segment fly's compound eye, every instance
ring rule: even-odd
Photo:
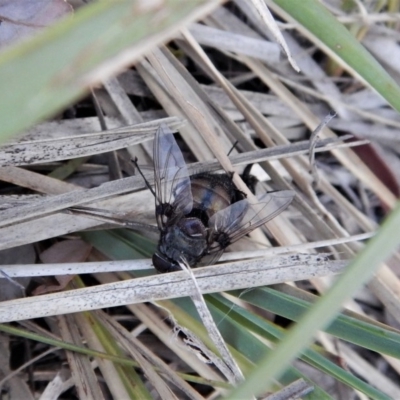
[[[154,265],[155,269],[161,273],[165,273],[170,272],[177,271],[181,270],[179,266],[161,255],[157,253],[154,253],[152,257],[153,267]]]

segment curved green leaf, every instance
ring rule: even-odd
[[[161,4],[130,0],[108,1],[101,0],[82,7],[73,18],[68,18],[43,31],[32,39],[6,49],[0,55],[0,79],[2,86],[0,97],[0,118],[2,122],[0,139],[4,139],[55,113],[80,97],[87,91],[88,87],[137,59],[153,45],[164,42],[184,25],[201,16],[201,12],[211,12],[210,1],[204,0],[164,0]],[[215,8],[219,2],[213,0],[212,4]],[[103,73],[98,74],[101,66]]]
[[[214,311],[216,321],[225,338],[236,349],[239,335],[238,330],[249,330],[269,340],[276,342],[282,339],[285,333],[283,329],[265,320],[243,308],[233,305],[230,301],[220,295],[208,295],[207,300],[212,312]],[[381,392],[342,368],[314,350],[310,349],[306,349],[300,358],[309,364],[349,386],[364,393],[372,399],[384,399],[389,400],[390,398]],[[229,320],[234,321],[229,325]]]
[[[324,330],[328,333],[347,341],[371,350],[381,353],[387,354],[394,357],[400,358],[400,333],[392,328],[372,321],[368,322],[367,318],[360,319],[342,313]],[[270,288],[257,288],[250,291],[235,291],[229,293],[238,297],[242,300],[266,310],[294,321],[299,321],[304,314],[311,308],[313,303],[306,301]]]
[[[398,233],[398,227],[400,223],[400,204],[395,209],[386,220],[376,235],[356,258],[324,296],[317,302],[313,306],[288,333],[270,355],[262,360],[245,382],[231,393],[232,398],[240,398],[263,392],[274,377],[279,375],[286,369],[288,364],[311,342],[315,332],[328,326],[340,310],[342,303],[349,299],[372,275],[382,262],[398,247],[400,240]]]

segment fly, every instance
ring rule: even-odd
[[[190,176],[182,154],[171,131],[165,124],[161,124],[156,133],[153,147],[155,188],[154,192],[156,209],[155,213],[160,236],[157,249],[152,258],[154,267],[162,273],[180,270],[179,262],[184,260],[192,267],[211,264],[217,261],[227,247],[258,227],[272,219],[288,207],[294,196],[294,192],[289,190],[267,193],[258,198],[256,203],[250,203],[244,194],[235,187],[229,174],[201,173]]]

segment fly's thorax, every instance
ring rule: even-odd
[[[195,266],[200,260],[204,254],[207,248],[207,231],[201,220],[197,218],[183,218],[176,224],[169,226],[161,236],[158,248],[159,252],[174,261],[178,261],[183,257],[191,266]]]

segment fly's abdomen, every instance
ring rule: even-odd
[[[191,185],[193,200],[193,209],[197,209],[207,213],[208,219],[217,212],[229,206],[232,201],[232,194],[231,187],[232,183],[227,182],[228,177],[225,175],[198,174],[191,178]]]

